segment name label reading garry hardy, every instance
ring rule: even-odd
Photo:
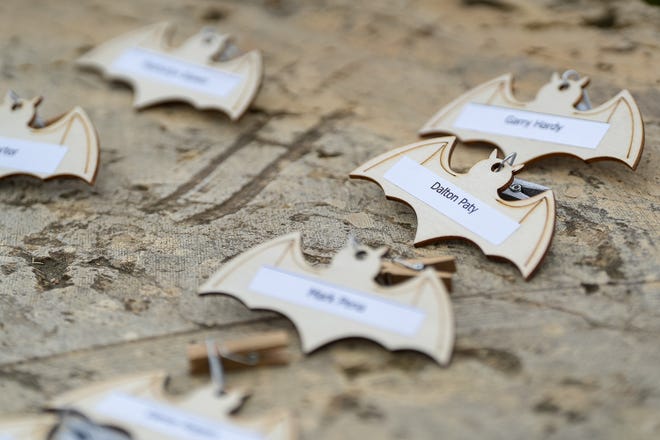
[[[511,235],[520,225],[516,222],[454,184],[444,179],[408,157],[404,157],[384,174],[385,179],[428,205],[445,216],[495,245],[499,245]]]
[[[44,174],[51,174],[55,172],[68,150],[67,146],[46,143],[36,142],[13,138],[4,137],[0,136],[0,168],[8,168],[27,173]]]
[[[220,71],[216,69],[187,62],[174,57],[142,48],[134,47],[123,52],[119,58],[113,62],[111,70],[115,72],[137,75],[211,95],[224,97],[230,94],[242,81],[242,77],[232,73]]]
[[[210,420],[178,409],[169,405],[140,398],[119,392],[115,392],[109,395],[96,405],[95,409],[98,413],[116,420],[138,425],[142,427],[165,435],[169,438],[179,438],[183,440],[264,440],[262,436],[251,431],[225,423]]]
[[[352,290],[320,280],[300,275],[269,266],[262,266],[251,282],[250,289],[263,295],[369,325],[384,330],[407,336],[413,336],[417,331],[425,318],[425,313],[421,310],[410,306],[379,298],[371,294]]]
[[[468,103],[462,110],[453,125],[457,128],[502,135],[555,143],[577,147],[595,149],[600,143],[609,128],[610,124],[607,123],[514,109],[474,103]]]

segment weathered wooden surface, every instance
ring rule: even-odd
[[[257,391],[242,413],[252,416],[273,407],[290,407],[299,417],[303,438],[504,438],[656,438],[660,436],[660,292],[658,254],[658,145],[660,138],[660,9],[639,1],[614,2],[541,0],[334,2],[271,0],[256,2],[94,0],[76,1],[4,0],[0,5],[0,85],[28,97],[41,92],[47,96],[41,115],[52,116],[80,104],[98,127],[102,148],[101,167],[95,188],[74,180],[43,182],[23,177],[0,181],[0,412],[33,411],[58,392],[124,373],[163,367],[172,374],[175,393],[197,382],[186,375],[185,344],[209,335],[228,337],[260,329],[293,327],[272,313],[253,313],[229,297],[196,297],[195,290],[222,262],[259,243],[292,230],[302,230],[304,250],[312,261],[327,262],[351,232],[370,246],[387,245],[403,256],[451,253],[459,260],[453,295],[458,340],[452,364],[444,369],[414,352],[391,354],[365,341],[336,343],[285,367],[230,373],[229,384],[250,385]],[[520,177],[554,188],[558,205],[556,235],[546,259],[531,282],[524,282],[511,264],[488,261],[475,247],[458,241],[412,250],[415,220],[411,208],[386,200],[376,184],[347,180],[347,173],[371,157],[416,140],[416,131],[439,107],[470,88],[503,72],[514,71],[520,98],[530,98],[555,70],[573,68],[592,77],[591,98],[596,106],[626,87],[636,96],[646,123],[646,150],[636,173],[617,163],[585,164],[575,159],[553,159],[530,167]],[[74,67],[71,61],[92,46],[155,21],[176,19],[180,25],[179,41],[208,24],[235,34],[242,48],[260,48],[265,55],[266,81],[252,109],[235,125],[223,115],[174,104],[133,113],[131,90]],[[457,159],[465,164],[489,154],[477,148]]]

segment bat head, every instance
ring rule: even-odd
[[[335,270],[343,272],[350,271],[348,272],[358,273],[362,276],[372,279],[376,277],[380,271],[382,257],[388,252],[388,247],[373,248],[356,243],[354,240],[349,239],[345,247],[338,252],[332,260],[329,270]]]
[[[511,165],[507,162],[503,162],[497,155],[498,150],[495,148],[488,158],[480,161],[473,165],[467,174],[473,178],[485,187],[497,189],[502,188],[510,182],[514,173],[518,172],[525,164]]]
[[[2,103],[2,109],[4,114],[4,118],[9,120],[18,126],[23,125],[28,125],[33,121],[36,116],[37,108],[40,104],[42,100],[41,95],[30,100],[19,98],[11,91],[6,93],[6,94]]]
[[[582,99],[583,92],[583,88],[587,86],[590,80],[587,76],[575,79],[570,77],[562,78],[556,72],[552,74],[551,81],[541,87],[536,97],[536,102],[541,104],[545,103],[550,106],[555,106],[558,101],[564,105],[572,107]]]
[[[229,36],[217,33],[216,31],[211,28],[204,28],[196,34],[188,38],[178,50],[185,53],[193,53],[200,58],[200,62],[207,62],[210,60],[215,60],[220,58],[230,42]]]

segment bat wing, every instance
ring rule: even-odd
[[[26,174],[43,179],[48,179],[63,176],[75,176],[93,185],[95,180],[98,168],[100,152],[98,136],[92,123],[84,110],[78,106],[74,109],[50,122],[44,128],[31,128],[26,132],[22,132],[17,135],[18,139],[37,143],[63,146],[67,148],[59,164],[53,172],[28,172],[0,166],[0,177],[21,174]],[[49,148],[45,144],[43,148]]]
[[[454,127],[454,123],[467,103],[472,103],[493,105],[509,107],[524,108],[526,104],[515,99],[512,93],[513,81],[512,75],[508,73],[480,85],[462,95],[440,110],[419,130],[419,135],[424,136],[443,134],[450,134],[455,135],[465,142],[474,142],[479,141],[493,143],[493,138],[490,134],[486,140],[483,133]]]
[[[640,111],[632,95],[627,90],[623,90],[614,97],[600,106],[584,111],[575,110],[574,117],[609,123],[610,127],[601,141],[595,149],[590,149],[570,147],[567,153],[586,161],[610,159],[621,161],[634,170],[638,165],[644,146],[644,126]]]
[[[82,67],[91,68],[100,71],[110,79],[122,80],[128,82],[132,82],[132,78],[118,73],[110,73],[109,69],[113,62],[121,56],[125,50],[136,46],[146,47],[156,50],[162,50],[164,43],[169,35],[173,32],[174,27],[168,22],[162,22],[145,27],[122,35],[112,39],[98,46],[85,54],[76,60],[76,64]]]
[[[133,105],[137,108],[142,108],[150,106],[166,101],[183,101],[199,109],[220,109],[229,115],[232,120],[237,120],[245,111],[256,95],[260,86],[263,70],[261,53],[257,51],[251,51],[226,62],[214,62],[211,66],[219,72],[241,79],[236,87],[232,88],[229,94],[221,97],[193,91],[185,87],[171,86],[164,87],[157,82],[141,81],[134,79],[130,81],[134,86],[135,96]]]
[[[311,320],[306,312],[296,316],[295,323],[302,331],[303,348],[308,352],[335,340],[354,337],[370,339],[390,350],[415,350],[426,354],[442,365],[446,365],[450,360],[454,344],[454,321],[450,298],[444,285],[438,280],[434,270],[429,268],[416,277],[391,287],[386,287],[374,284],[370,292],[374,296],[404,309],[412,309],[420,312],[423,316],[418,328],[413,333],[405,334],[399,331],[386,330],[353,320],[339,318],[331,315],[316,316]],[[407,318],[402,315],[398,318],[394,315],[390,319],[397,319],[403,325]]]
[[[0,419],[0,439],[15,440],[42,440],[46,439],[49,432],[57,423],[57,417],[49,414],[42,414],[40,415],[13,417]]]
[[[301,235],[296,232],[282,236],[251,249],[232,259],[213,275],[200,288],[198,294],[225,293],[235,297],[240,300],[247,306],[252,309],[268,306],[262,303],[262,297],[251,293],[249,287],[250,283],[261,267],[265,265],[280,268],[298,273],[306,273],[310,275],[317,275],[319,271],[307,264],[301,250]]]
[[[403,202],[412,207],[416,214],[418,222],[414,243],[418,245],[449,238],[462,238],[473,242],[488,256],[499,257],[509,260],[516,265],[524,277],[528,278],[540,262],[548,247],[553,234],[555,214],[554,196],[550,190],[524,201],[509,202],[482,197],[477,197],[484,203],[520,225],[505,241],[497,246],[482,236],[468,229],[460,223],[455,221],[385,178],[385,174],[403,157],[409,158],[441,177],[460,186],[453,177],[457,175],[450,170],[448,160],[455,138],[447,137],[430,139],[396,149],[377,157],[363,165],[351,173],[350,177],[370,180],[381,186],[387,198]]]

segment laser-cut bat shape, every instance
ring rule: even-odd
[[[441,364],[448,363],[453,348],[454,326],[450,299],[444,286],[438,279],[433,269],[426,268],[415,277],[394,286],[380,286],[373,279],[380,272],[382,256],[388,248],[375,249],[350,243],[336,254],[329,267],[314,267],[307,264],[301,250],[301,238],[299,233],[292,233],[260,245],[236,257],[217,272],[200,288],[200,294],[221,293],[232,295],[251,308],[273,310],[283,314],[294,323],[299,332],[303,351],[307,353],[334,340],[352,337],[372,339],[390,350],[409,349],[424,352]]]
[[[636,102],[627,90],[623,90],[610,100],[595,108],[580,110],[575,105],[582,101],[589,78],[585,77],[578,79],[567,78],[563,79],[555,72],[550,82],[542,87],[533,101],[520,103],[513,95],[513,80],[511,74],[502,75],[471,90],[459,97],[436,113],[419,131],[422,136],[444,134],[456,135],[464,142],[488,142],[494,144],[502,150],[505,156],[515,151],[518,163],[527,163],[546,157],[561,155],[575,156],[587,162],[611,159],[621,161],[634,170],[640,159],[644,144],[644,125]]]
[[[130,83],[134,90],[134,107],[138,109],[168,101],[184,101],[199,109],[219,109],[228,114],[232,120],[238,119],[245,111],[255,96],[260,85],[263,71],[261,53],[254,50],[229,60],[216,59],[226,53],[231,40],[230,36],[219,34],[206,28],[189,38],[179,47],[171,47],[169,43],[174,27],[169,23],[158,23],[118,37],[97,47],[77,60],[78,65],[97,69],[103,72],[108,79],[119,80]]]
[[[14,96],[10,93],[6,94],[0,108],[0,178],[16,175],[30,175],[44,180],[64,176],[72,176],[80,178],[90,184],[94,184],[99,162],[99,143],[96,131],[85,111],[79,107],[75,107],[67,113],[44,123],[38,128],[34,123],[37,118],[37,108],[43,99],[39,96],[28,101]]]
[[[477,162],[465,175],[454,172],[449,165],[456,138],[452,136],[427,140],[402,147],[376,157],[350,173],[350,177],[370,180],[381,186],[387,198],[404,202],[414,209],[418,222],[414,243],[420,245],[446,238],[463,238],[473,242],[487,255],[507,259],[516,265],[525,278],[529,278],[544,256],[552,239],[555,220],[555,203],[552,191],[547,191],[525,200],[507,201],[499,197],[498,190],[508,185],[522,165],[513,167],[497,158],[497,149],[488,158]]]
[[[212,384],[196,390],[183,397],[170,397],[164,391],[166,373],[152,372],[112,380],[69,392],[55,399],[50,406],[58,411],[59,418],[52,414],[22,418],[0,420],[0,439],[5,440],[2,436],[7,435],[12,440],[75,440],[83,438],[97,440],[158,440],[179,439],[201,440],[209,438],[221,438],[229,440],[293,440],[297,437],[290,414],[284,412],[270,415],[257,420],[238,422],[231,414],[241,406],[246,397],[245,393],[238,391],[230,391],[220,395]]]

